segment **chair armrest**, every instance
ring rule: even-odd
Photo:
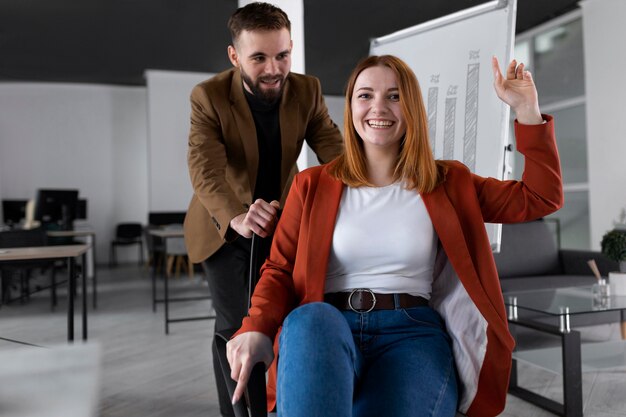
[[[239,400],[233,407],[236,417],[267,417],[267,402],[266,391],[265,364],[260,362],[253,367],[246,391],[245,401]],[[214,342],[220,365],[222,369],[222,372],[231,400],[236,386],[236,382],[230,378],[230,367],[226,355],[226,344],[230,339],[237,329],[230,329],[216,332]],[[248,415],[248,410],[246,404],[246,400],[250,409]]]
[[[600,252],[592,251],[574,250],[564,249],[559,251],[562,268],[565,275],[592,275],[592,272],[586,261],[594,259],[602,276],[607,276],[609,272],[618,270],[619,266],[617,262],[611,260]]]

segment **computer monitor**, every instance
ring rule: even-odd
[[[2,204],[3,220],[4,224],[11,226],[18,224],[25,218],[25,212],[26,208],[27,200],[2,200]]]
[[[35,220],[39,221],[43,224],[56,224],[63,230],[71,230],[75,219],[78,202],[78,190],[44,189],[38,189],[35,207]]]
[[[76,214],[76,219],[80,219],[82,220],[87,219],[87,200],[85,199],[79,199],[77,203]]]

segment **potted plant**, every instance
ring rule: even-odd
[[[626,295],[626,231],[618,230],[613,230],[606,233],[603,237],[601,243],[601,250],[604,255],[613,260],[619,263],[619,272],[609,272],[609,281],[612,293],[616,295]]]
[[[619,263],[620,272],[626,273],[626,231],[617,230],[613,230],[606,233],[603,237],[601,243],[601,249],[603,254],[604,254],[609,258]]]

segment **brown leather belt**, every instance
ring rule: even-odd
[[[326,293],[323,300],[341,310],[350,310],[360,313],[369,312],[375,310],[392,310],[396,308],[396,304],[393,298],[398,297],[398,308],[409,308],[423,306],[428,306],[428,300],[422,297],[409,295],[405,293],[395,294],[383,294],[375,293],[368,289],[356,289],[350,292]]]

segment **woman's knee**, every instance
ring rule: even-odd
[[[315,331],[322,329],[326,330],[331,326],[343,326],[346,322],[344,317],[335,307],[323,302],[316,302],[302,305],[295,309],[288,315],[283,324],[283,329],[291,327]]]
[[[319,342],[324,343],[344,341],[351,341],[352,338],[350,329],[346,320],[339,310],[329,304],[321,302],[316,302],[300,306],[291,312],[284,321],[280,339],[280,345],[301,342],[306,340],[308,344]]]

